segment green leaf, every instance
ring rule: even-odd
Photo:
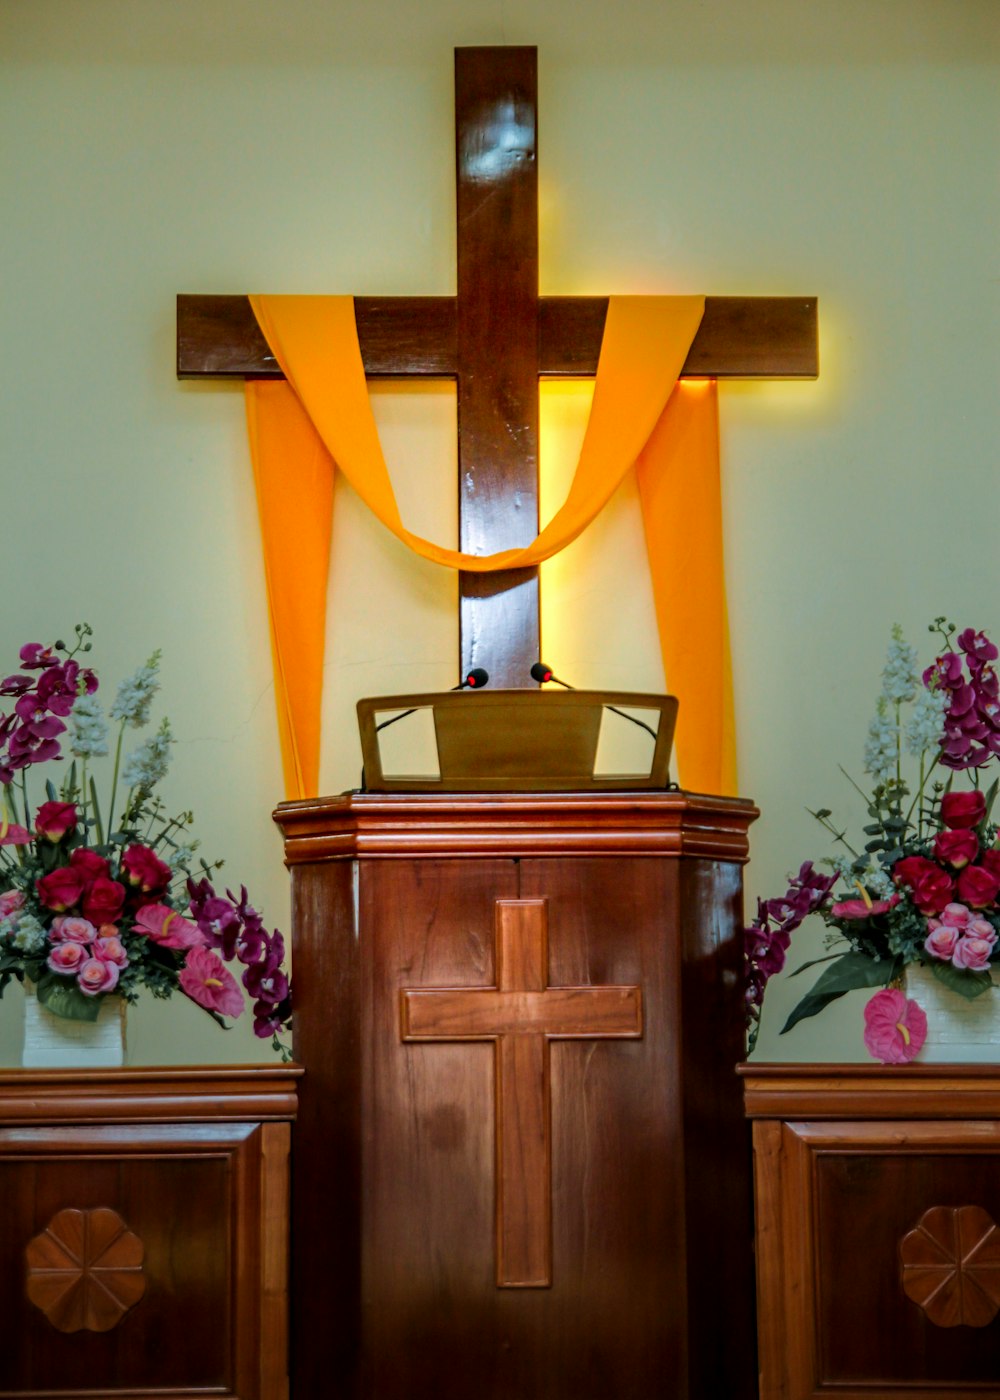
[[[865,851],[872,853],[885,849],[886,845],[885,839],[881,837],[870,841],[865,844]]]
[[[974,999],[991,989],[993,985],[989,972],[972,972],[957,968],[950,962],[936,961],[929,965],[936,978],[949,989],[969,1000]]]
[[[1000,778],[994,780],[986,794],[986,808],[983,820],[983,824],[990,822],[992,810],[1000,785]]]
[[[45,788],[47,796],[50,801],[56,801],[58,797],[57,791],[51,780],[46,780],[45,784]]]
[[[832,813],[830,809],[821,808],[819,810],[809,813],[818,820],[822,820],[830,817]]]
[[[883,826],[881,822],[876,822],[863,827],[863,833],[870,836],[873,836],[882,834]]]
[[[85,997],[78,988],[54,977],[44,978],[37,984],[37,994],[39,1002],[55,1015],[66,1019],[92,1022],[97,1020],[100,1009],[100,997]]]
[[[885,986],[898,971],[897,961],[884,960],[877,962],[863,953],[850,952],[837,959],[820,976],[810,992],[798,1004],[787,1019],[781,1033],[786,1033],[800,1021],[817,1014],[831,1002],[848,992],[859,988]]]
[[[822,958],[813,959],[803,964],[792,972],[787,975],[793,977],[798,975],[802,972],[817,965],[828,962],[843,955],[834,953]]]

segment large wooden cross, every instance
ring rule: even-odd
[[[637,986],[582,986],[553,988],[548,985],[547,905],[544,899],[496,900],[495,987],[481,988],[404,989],[401,993],[402,1041],[492,1041],[495,1047],[496,1275],[498,1287],[545,1287],[551,1285],[551,1157],[550,1044],[553,1039],[635,1039],[642,1034],[641,991]]]
[[[477,555],[528,544],[538,532],[538,377],[592,376],[596,369],[607,309],[607,297],[538,297],[537,76],[535,48],[461,48],[455,52],[458,263],[457,297],[356,298],[358,333],[367,376],[449,378],[457,380],[460,549]],[[682,371],[682,376],[813,378],[818,372],[816,298],[708,297],[703,321]],[[460,649],[463,674],[476,665],[487,668],[493,685],[530,687],[529,668],[540,654],[537,569],[460,576]],[[178,296],[178,377],[282,377],[244,296]]]

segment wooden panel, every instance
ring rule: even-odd
[[[1000,1203],[1000,1125],[994,1121],[925,1121],[888,1118],[884,1121],[794,1122],[756,1121],[754,1127],[758,1213],[761,1400],[803,1400],[835,1392],[843,1400],[890,1395],[902,1400],[1000,1396],[1000,1320],[986,1318],[982,1291],[964,1326],[949,1325],[946,1308],[936,1317],[909,1294],[906,1275],[907,1242],[927,1219],[960,1217],[967,1225],[964,1255],[968,1258],[980,1236],[988,1243]],[[826,1077],[830,1067],[813,1067],[818,1081]],[[995,1279],[991,1265],[982,1278]]]
[[[705,315],[682,372],[682,377],[753,378],[762,376],[811,379],[818,376],[818,300],[814,297],[757,298],[708,296]],[[455,378],[457,371],[456,299],[452,298],[357,297],[355,301],[360,347],[367,375],[372,378],[409,377]],[[245,295],[180,295],[177,299],[177,373],[179,378],[282,378]],[[608,297],[540,297],[538,301],[538,372],[543,377],[583,377],[595,374],[607,311]]]
[[[544,900],[497,900],[494,988],[405,990],[401,991],[402,1040],[490,1040],[495,1042],[495,1111],[498,1286],[512,1287],[548,1286],[552,1281],[551,1254],[550,1119],[550,1039],[600,1039],[641,1036],[641,991],[638,987],[581,986],[569,988],[549,986],[546,904]]]
[[[0,1366],[0,1396],[47,1400],[86,1394],[108,1400],[131,1400],[140,1393],[168,1392],[178,1400],[222,1392],[248,1400],[287,1400],[287,1241],[289,1125],[299,1067],[262,1067],[82,1072],[10,1071],[0,1076],[0,1311],[18,1346],[5,1348]],[[245,1107],[265,1104],[274,1117],[260,1124],[235,1113],[241,1097]],[[135,1118],[130,1122],[128,1088],[135,1090]],[[173,1104],[191,1121],[170,1121]],[[73,1256],[85,1278],[71,1279]]]
[[[331,1378],[352,1376],[356,1368],[361,1320],[361,994],[358,928],[355,905],[354,869],[349,861],[295,868],[292,878],[292,919],[296,998],[293,1032],[296,1058],[309,1068],[301,1087],[292,1170],[292,1260],[291,1375],[293,1396],[322,1396]]]

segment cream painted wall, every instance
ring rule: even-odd
[[[98,659],[110,681],[163,647],[163,705],[181,739],[166,793],[175,806],[195,808],[204,845],[287,928],[287,882],[269,812],[281,794],[261,573],[238,387],[178,385],[172,369],[175,292],[263,290],[446,293],[454,290],[451,51],[456,44],[513,42],[539,45],[543,291],[553,294],[617,290],[820,295],[823,375],[817,384],[725,385],[722,398],[727,543],[743,790],[760,803],[747,894],[775,893],[802,859],[828,849],[803,809],[821,802],[857,815],[838,760],[857,772],[889,625],[899,619],[915,639],[938,612],[1000,633],[996,462],[996,67],[1000,21],[994,0],[716,0],[706,3],[485,0],[282,0],[0,0],[0,365],[3,579],[0,655],[9,669],[23,639],[50,640],[84,618],[97,628]],[[451,685],[455,671],[454,580],[399,547],[345,490],[337,493],[323,782],[333,792],[357,781],[353,704],[358,695]],[[626,486],[608,514],[544,578],[546,659],[581,683],[642,689],[662,685],[634,496]],[[443,541],[453,529],[454,401],[447,391],[379,388],[375,407],[407,519]],[[239,1028],[226,1037],[193,1008],[175,1001],[132,1016],[132,1057],[147,1062],[247,1058],[264,1052]],[[776,1032],[800,985],[773,984],[758,1054],[765,1058],[863,1058],[857,998],[779,1040]],[[547,502],[558,494],[559,458],[581,434],[586,394],[556,387],[546,395]],[[0,1007],[0,1064],[15,1059],[20,1006],[11,993]]]

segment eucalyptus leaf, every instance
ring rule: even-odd
[[[77,986],[69,984],[54,977],[41,979],[37,986],[38,1001],[55,1015],[65,1019],[91,1022],[96,1021],[100,1010],[100,997],[86,997]]]
[[[850,952],[840,957],[822,973],[810,992],[802,999],[788,1017],[781,1033],[786,1033],[800,1021],[819,1013],[830,1003],[849,991],[861,988],[886,986],[898,972],[898,961],[875,961],[864,953]]]

